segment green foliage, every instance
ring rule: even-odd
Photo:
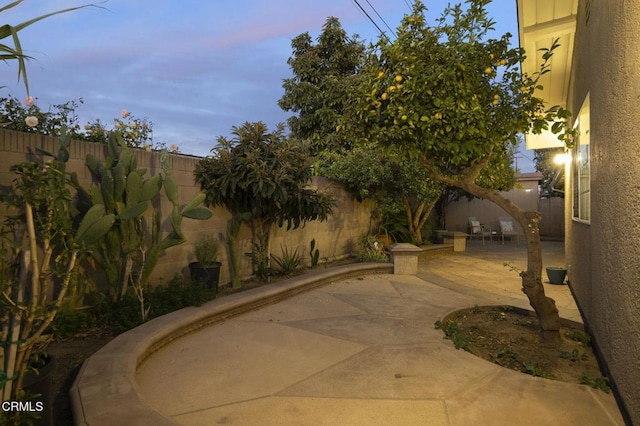
[[[42,111],[39,106],[35,103],[31,105],[24,105],[15,97],[10,96],[5,98],[0,98],[0,122],[3,128],[9,130],[13,130],[28,133],[34,133],[55,136],[61,136],[63,129],[74,140],[82,139],[78,118],[75,110],[84,102],[82,98],[55,105],[50,106],[48,111]],[[26,117],[37,117],[38,125],[33,127],[26,124]]]
[[[194,245],[195,253],[196,258],[199,263],[206,264],[211,264],[215,263],[218,259],[219,242],[216,237],[210,234],[206,234],[198,239]]]
[[[318,265],[320,252],[319,253],[319,249],[316,248],[316,243],[315,239],[312,239],[310,245],[310,253],[309,251],[311,267],[314,268]]]
[[[493,321],[504,321],[508,318],[506,318],[506,313],[504,312],[499,312],[495,310],[488,311],[490,316]]]
[[[344,95],[349,89],[352,79],[360,64],[365,50],[364,45],[356,36],[348,37],[337,18],[329,16],[315,45],[309,33],[304,33],[294,38],[291,43],[292,56],[287,60],[294,76],[283,81],[284,94],[278,103],[283,110],[297,113],[287,120],[293,138],[311,139],[314,152],[344,146],[345,142],[335,140],[335,130],[341,116],[346,99]]]
[[[152,149],[154,146],[153,141],[153,123],[146,118],[137,118],[129,111],[123,110],[121,114],[121,118],[117,117],[113,119],[114,125],[112,130],[109,130],[107,125],[103,123],[98,119],[88,123],[84,127],[85,132],[81,136],[82,140],[95,141],[93,142],[107,143],[109,138],[109,133],[116,131],[121,135],[127,146],[137,148]],[[159,149],[165,148],[163,144],[159,144],[154,147]]]
[[[70,137],[66,135],[61,138],[58,153],[54,155],[40,150],[42,157],[51,157],[47,162],[43,158],[14,165],[10,169],[16,176],[11,185],[1,187],[0,200],[6,208],[7,214],[0,230],[0,292],[3,296],[0,300],[0,335],[6,374],[11,380],[3,382],[3,401],[20,395],[22,380],[32,353],[45,339],[44,335],[63,304],[74,304],[77,300],[81,282],[81,264],[92,244],[104,237],[106,230],[104,224],[114,221],[113,215],[105,214],[104,209],[86,214],[75,209],[71,189],[79,189],[76,175],[66,172],[66,162],[69,158]],[[51,296],[54,285],[58,290]]]
[[[588,358],[587,354],[583,353],[581,355],[577,349],[574,349],[570,352],[561,352],[560,357],[560,358],[569,360],[573,363],[575,363],[579,361],[586,361]]]
[[[393,226],[395,235],[409,234],[407,239],[420,245],[423,241],[422,230],[434,205],[443,192],[444,186],[438,182],[430,178],[429,171],[420,165],[418,161],[406,158],[401,152],[372,143],[367,143],[348,150],[326,152],[321,156],[323,165],[320,170],[321,175],[343,182],[348,190],[359,199],[372,199],[376,201],[379,227],[383,227],[383,222]],[[396,224],[404,224],[404,231]]]
[[[292,41],[293,54],[288,62],[295,77],[283,81],[285,92],[279,103],[282,109],[298,113],[288,120],[293,136],[312,140],[313,152],[319,154],[319,174],[342,182],[360,199],[373,198],[381,208],[377,210],[376,222],[379,228],[381,218],[406,224],[405,233],[398,229],[396,235],[408,234],[407,240],[422,243],[422,229],[441,190],[441,185],[427,177],[424,168],[409,163],[397,153],[390,152],[370,139],[366,146],[354,147],[352,136],[336,133],[347,107],[344,94],[353,92],[364,57],[365,45],[355,36],[349,39],[337,19],[329,17],[315,45],[308,33],[301,34]]]
[[[281,275],[290,276],[301,268],[304,260],[302,255],[297,248],[292,252],[285,246],[283,248],[281,245],[281,256],[279,256],[272,254],[270,259],[273,259],[277,266],[276,272]]]
[[[361,262],[385,262],[389,260],[389,256],[385,251],[383,245],[376,236],[365,234],[360,237],[358,244],[358,248],[356,254],[356,259]]]
[[[502,365],[505,363],[509,364],[518,363],[519,365],[519,356],[513,349],[511,345],[508,346],[501,350],[497,354],[497,359],[493,359],[498,365]]]
[[[580,377],[580,383],[588,385],[595,389],[599,389],[606,393],[610,393],[610,389],[609,380],[607,377],[601,376],[593,379],[586,373],[582,373]]]
[[[332,197],[306,187],[312,177],[311,164],[308,147],[305,143],[288,139],[284,135],[284,129],[280,126],[275,132],[269,133],[263,122],[247,123],[240,127],[233,127],[234,139],[218,138],[218,144],[213,150],[213,155],[200,161],[196,167],[195,177],[206,197],[206,202],[210,205],[227,207],[232,213],[241,214],[247,212],[251,214],[251,219],[263,224],[277,222],[280,227],[286,221],[287,229],[296,228],[309,220],[326,220],[333,207]]]
[[[565,333],[565,336],[570,339],[578,342],[583,346],[587,347],[591,346],[591,337],[589,334],[578,331],[573,331]]]
[[[522,76],[519,67],[525,52],[520,49],[510,47],[510,33],[498,39],[488,38],[494,22],[488,18],[485,7],[489,0],[475,0],[466,4],[447,7],[434,26],[428,25],[424,14],[425,8],[420,2],[416,3],[412,14],[405,17],[398,29],[396,41],[381,37],[359,74],[360,85],[353,99],[353,115],[346,118],[342,126],[356,137],[376,138],[385,145],[399,145],[412,156],[427,162],[440,173],[449,176],[460,174],[481,160],[493,159],[495,167],[508,172],[508,144],[516,145],[519,134],[529,131],[539,132],[555,119],[564,124],[565,111],[557,107],[547,110],[542,99],[534,95],[541,75],[547,71],[552,48],[540,71],[533,76]],[[501,172],[485,176],[489,180],[495,179]]]
[[[122,138],[129,147],[160,150],[166,148],[164,143],[153,143],[153,123],[146,118],[135,118],[131,112],[122,111],[122,118],[114,118],[114,125],[112,129],[99,120],[87,123],[81,128],[76,110],[85,102],[81,98],[50,106],[48,111],[43,111],[31,97],[24,104],[14,97],[10,96],[5,98],[0,98],[0,123],[5,129],[51,136],[62,136],[63,132],[74,140],[81,140],[108,144],[110,132],[116,131],[121,134]],[[32,126],[27,124],[27,117],[35,117],[38,125]],[[169,149],[173,152],[178,152],[178,148],[174,145]]]
[[[403,243],[421,244],[424,242],[418,237],[422,237],[426,228],[426,221],[421,221],[414,229],[413,222],[413,209],[411,209],[412,216],[407,218],[407,211],[404,206],[402,200],[388,198],[384,198],[377,203],[373,212],[373,217],[379,220],[379,228],[378,235],[385,234],[392,242]],[[425,208],[418,219],[427,219],[430,212]],[[412,237],[412,231],[409,229],[412,228],[416,235]]]
[[[471,337],[465,333],[461,333],[458,328],[458,323],[452,320],[448,320],[443,322],[438,320],[434,324],[434,328],[442,330],[445,335],[444,339],[445,338],[452,341],[456,349],[462,349],[469,352],[469,342]]]
[[[251,259],[254,275],[263,281],[268,281],[270,277],[274,275],[275,271],[270,266],[270,257],[268,251],[268,234],[264,233],[258,233],[256,236],[252,244],[252,251],[244,254]]]
[[[74,309],[70,307],[64,307],[59,310],[50,327],[50,331],[54,339],[59,340],[64,340],[91,328],[99,325],[96,321],[90,310],[85,308],[81,309]]]
[[[280,125],[275,132],[269,133],[263,122],[256,122],[233,128],[234,139],[218,138],[218,145],[212,150],[213,155],[199,162],[194,172],[196,181],[206,196],[207,205],[224,206],[235,215],[240,216],[251,226],[254,246],[252,258],[255,273],[259,276],[269,276],[269,234],[272,224],[282,226],[287,222],[287,229],[296,228],[311,220],[326,220],[335,204],[331,197],[307,186],[312,177],[310,149],[306,143],[289,139],[284,136],[284,128]]]
[[[148,288],[146,297],[150,306],[148,320],[191,306],[199,306],[204,303],[215,298],[215,290],[211,289],[204,283],[187,283],[181,275],[177,275],[165,285]],[[104,297],[99,297],[90,311],[95,321],[99,324],[106,325],[113,334],[120,334],[143,323],[139,314],[139,301],[133,293],[129,292],[117,304]]]
[[[146,169],[138,169],[135,157],[120,133],[110,133],[107,145],[108,156],[103,161],[89,154],[86,159],[86,164],[92,175],[94,182],[89,191],[80,191],[78,199],[78,208],[88,214],[94,210],[105,211],[115,218],[114,226],[109,227],[107,234],[91,255],[105,275],[111,300],[115,302],[123,298],[131,284],[140,298],[142,317],[148,311],[144,306],[144,289],[163,251],[184,242],[181,224],[183,218],[206,219],[211,216],[210,209],[200,206],[204,200],[204,194],[197,196],[181,209],[179,203],[177,186],[168,169],[168,155],[165,151],[161,152],[161,163],[164,173],[149,178],[145,177]],[[160,237],[160,203],[162,188],[172,207],[169,217],[170,231],[164,237]],[[151,208],[151,222],[143,220],[144,215]]]
[[[543,371],[540,367],[537,362],[531,361],[523,361],[522,365],[524,369],[523,372],[531,375],[535,377],[540,377],[544,378],[553,379],[554,377],[553,375],[547,372]]]

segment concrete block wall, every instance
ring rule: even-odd
[[[325,222],[311,222],[295,230],[273,227],[271,242],[272,253],[279,255],[282,246],[292,251],[298,248],[305,258],[305,262],[309,262],[309,247],[312,239],[316,239],[316,246],[319,250],[321,261],[338,259],[352,254],[358,237],[369,231],[372,204],[356,202],[339,183],[316,177],[311,185],[331,194],[336,200],[334,214]],[[193,246],[198,237],[210,233],[221,239],[219,256],[222,266],[220,283],[228,283],[230,279],[227,245],[224,241],[227,224],[231,217],[230,213],[222,207],[212,208],[213,217],[203,222],[184,218],[182,226],[187,242],[167,250],[160,260],[149,282],[153,285],[168,281],[177,273],[189,279],[188,263],[195,260]],[[16,177],[9,170],[12,165],[37,157],[36,147],[56,154],[59,144],[57,138],[5,130],[0,130],[0,184],[7,185]],[[181,207],[200,193],[199,187],[194,182],[193,170],[201,158],[171,153],[169,160],[171,173],[177,182]],[[70,148],[70,158],[67,164],[68,171],[76,172],[82,186],[88,189],[91,184],[91,175],[85,164],[86,155],[90,153],[100,158],[106,157],[105,145],[74,140]],[[242,278],[251,276],[251,261],[244,253],[251,252],[251,233],[249,228],[242,225],[236,244]],[[139,168],[147,168],[146,178],[162,172],[159,153],[133,149]],[[172,207],[164,195],[160,205],[162,221],[161,230],[166,234],[170,228],[168,217]]]

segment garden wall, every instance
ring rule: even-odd
[[[516,185],[512,190],[503,192],[502,195],[514,202],[517,206],[527,211],[537,211],[541,213],[540,230],[540,235],[544,237],[559,238],[564,238],[564,199],[559,197],[545,198],[540,198],[538,182],[542,175],[537,173],[516,174]],[[494,231],[499,231],[499,217],[509,217],[507,213],[491,201],[475,198],[469,200],[464,198],[452,203],[446,208],[446,230],[453,231],[469,232],[469,217],[475,217],[483,224],[490,227]],[[515,224],[521,232],[520,226]]]
[[[312,239],[316,239],[316,246],[319,250],[321,262],[342,258],[353,253],[358,236],[369,231],[372,204],[355,202],[339,183],[316,177],[311,185],[329,193],[336,199],[336,205],[333,215],[325,222],[311,222],[295,230],[273,229],[271,243],[272,253],[279,254],[282,246],[291,251],[298,249],[309,262],[309,246]],[[211,233],[224,240],[227,224],[231,216],[225,208],[213,208],[213,217],[205,221],[184,219],[182,227],[187,240],[185,244],[168,249],[160,259],[150,281],[154,285],[172,278],[174,274],[180,273],[188,278],[188,263],[194,261],[193,244],[201,234]],[[9,170],[12,165],[37,158],[36,147],[56,154],[58,147],[58,139],[52,137],[4,130],[0,130],[0,185],[8,185],[16,177]],[[178,154],[170,154],[170,169],[179,186],[179,198],[181,207],[200,193],[199,189],[194,183],[193,171],[200,158]],[[91,174],[85,166],[86,154],[92,154],[99,158],[106,158],[106,145],[80,141],[74,141],[70,148],[70,158],[67,164],[68,171],[77,173],[81,185],[88,189],[91,184]],[[251,251],[251,233],[247,226],[243,226],[236,241],[238,257],[240,262],[241,276],[246,277],[251,276],[251,264],[249,258],[243,254]],[[152,176],[161,172],[159,153],[133,149],[139,167],[148,168],[147,176]],[[223,264],[220,283],[230,282],[228,255],[226,244],[220,244],[220,260]],[[162,230],[168,233],[170,204],[164,197],[161,204]]]

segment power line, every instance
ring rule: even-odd
[[[365,0],[367,3],[380,19],[393,35],[397,38],[397,36],[393,29],[389,26],[382,16],[380,15],[376,9],[371,3],[369,0]]]
[[[409,4],[408,0],[404,0],[405,3],[409,9],[410,10],[412,11],[413,9],[411,5]]]
[[[378,30],[381,34],[386,36],[385,32],[381,29],[378,25],[371,17],[361,5],[358,1],[359,0],[352,0],[357,6],[361,11],[370,21]]]

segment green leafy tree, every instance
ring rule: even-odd
[[[319,154],[324,165],[320,167],[319,173],[341,181],[362,198],[375,198],[382,211],[381,215],[388,218],[400,215],[404,217],[403,223],[413,240],[422,243],[421,230],[428,217],[441,185],[429,179],[415,180],[417,174],[416,169],[405,167],[395,154],[387,153],[378,145],[370,143],[366,149],[350,152],[352,145],[349,139],[340,138],[336,131],[345,107],[345,95],[356,81],[357,72],[363,61],[365,46],[357,36],[348,37],[337,18],[329,16],[315,45],[307,32],[294,38],[291,44],[293,52],[288,61],[294,76],[284,81],[283,86],[285,92],[279,103],[282,109],[298,114],[288,119],[292,134],[298,138],[312,140],[315,148],[314,153]]]
[[[518,68],[526,53],[521,49],[510,47],[510,33],[498,39],[488,38],[494,25],[484,9],[490,0],[472,0],[463,5],[448,6],[433,27],[426,22],[424,5],[417,1],[411,15],[405,16],[397,31],[396,41],[381,37],[360,71],[358,89],[350,93],[348,105],[353,106],[341,124],[342,131],[356,140],[375,140],[402,150],[429,170],[431,176],[446,185],[458,187],[475,196],[493,201],[514,218],[524,229],[528,252],[527,268],[521,273],[523,290],[539,317],[542,329],[552,338],[558,338],[560,322],[555,302],[545,295],[541,277],[542,261],[538,224],[541,216],[536,211],[524,211],[487,183],[500,180],[495,172],[509,168],[509,148],[516,144],[518,135],[527,131],[539,132],[551,122],[553,132],[563,132],[561,136],[570,144],[572,133],[566,131],[566,120],[570,114],[559,107],[546,108],[542,99],[536,96],[540,76],[549,71],[549,60],[555,45],[543,53],[541,69],[533,75],[523,75]]]
[[[407,161],[401,153],[394,152],[371,143],[348,150],[327,154],[324,158],[325,168],[320,172],[330,178],[343,182],[349,190],[361,199],[373,198],[379,208],[379,219],[383,231],[393,235],[399,231],[394,224],[400,224],[414,244],[423,244],[422,231],[432,211],[445,186],[430,178],[428,171],[415,161]]]
[[[312,177],[311,164],[308,144],[284,137],[284,126],[279,126],[276,131],[269,133],[263,122],[247,123],[241,126],[232,128],[233,138],[219,137],[212,155],[200,161],[195,170],[195,179],[206,196],[206,203],[215,206],[223,206],[251,226],[254,243],[254,266],[258,274],[268,274],[269,264],[269,233],[274,223],[281,227],[287,222],[287,229],[296,228],[310,220],[326,220],[331,213],[334,203],[331,197],[307,186]]]
[[[335,130],[344,108],[345,96],[351,81],[348,77],[353,76],[361,63],[365,49],[358,36],[348,37],[337,18],[329,16],[315,45],[309,33],[304,33],[294,38],[291,43],[293,52],[288,61],[294,76],[283,81],[284,94],[279,101],[279,106],[285,111],[290,111],[297,114],[288,119],[288,126],[293,137],[300,139],[311,139],[318,150],[339,146],[342,142],[331,139],[335,136]]]

